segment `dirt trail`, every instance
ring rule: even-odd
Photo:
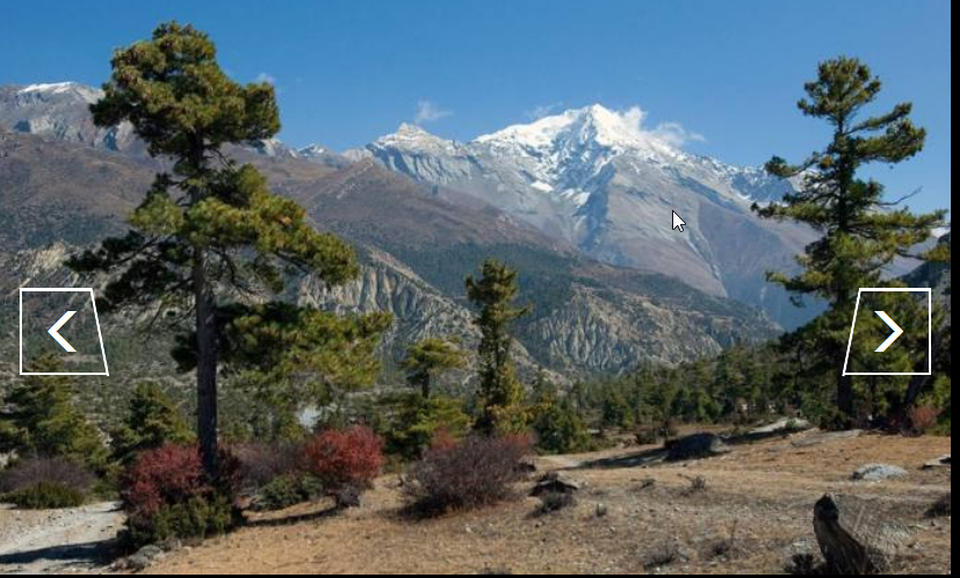
[[[81,573],[102,571],[105,567],[111,544],[123,522],[123,518],[115,503],[100,503],[74,509],[36,512],[12,510],[0,505],[0,574],[41,573]]]

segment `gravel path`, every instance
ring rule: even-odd
[[[74,509],[46,511],[22,511],[0,506],[0,574],[39,573],[84,573],[104,570],[110,548],[110,543],[122,526],[123,518],[115,503],[98,503]]]

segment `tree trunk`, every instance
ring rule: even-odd
[[[849,428],[854,427],[856,418],[855,399],[855,393],[853,387],[853,381],[851,376],[843,374],[844,355],[839,358],[839,363],[837,371],[837,402],[843,424],[838,424],[845,428]]]
[[[218,410],[217,387],[218,341],[214,299],[206,278],[204,249],[196,248],[193,276],[195,287],[197,375],[197,432],[204,471],[210,480],[215,480],[219,474],[218,453]]]

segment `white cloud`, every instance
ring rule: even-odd
[[[255,81],[259,83],[267,83],[273,85],[277,84],[275,77],[270,74],[266,72],[261,72],[256,76]]]
[[[615,121],[612,126],[619,126],[618,132],[623,135],[627,135],[636,140],[659,143],[669,147],[678,149],[691,142],[702,142],[706,140],[704,136],[698,133],[686,130],[679,122],[663,122],[650,129],[644,126],[648,114],[638,106],[633,106],[626,110],[620,111],[608,111]]]
[[[414,124],[420,124],[434,122],[452,115],[452,111],[442,109],[434,102],[427,100],[422,100],[418,102],[417,111],[414,120]]]
[[[679,148],[690,142],[705,142],[706,138],[702,134],[686,130],[682,125],[676,122],[665,122],[660,124],[651,131],[652,135],[662,141],[672,146]]]
[[[555,102],[553,103],[536,105],[534,108],[524,112],[525,116],[532,120],[538,120],[554,113],[561,109],[563,102]]]

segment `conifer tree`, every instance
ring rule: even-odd
[[[851,378],[843,375],[845,348],[858,288],[882,286],[882,271],[898,256],[909,256],[911,248],[929,239],[933,228],[943,224],[944,211],[918,215],[901,206],[911,195],[892,201],[885,200],[883,185],[858,174],[863,167],[871,163],[896,164],[912,157],[923,149],[926,132],[911,122],[912,104],[900,103],[887,112],[876,116],[864,116],[865,108],[877,98],[883,84],[866,65],[854,58],[841,57],[819,64],[818,79],[805,85],[807,97],[799,100],[798,107],[804,115],[827,121],[832,131],[832,140],[823,151],[814,153],[802,163],[794,165],[777,156],[765,165],[769,173],[785,178],[798,178],[801,184],[799,191],[784,196],[782,202],[754,208],[762,217],[793,220],[812,226],[821,236],[797,259],[804,271],[792,277],[779,273],[770,273],[769,278],[798,296],[809,295],[829,302],[829,311],[803,330],[805,347],[818,352],[834,373],[835,396],[841,425],[849,426],[855,419],[855,391]]]
[[[314,231],[298,204],[271,193],[263,176],[250,164],[238,164],[224,155],[223,146],[269,138],[281,129],[273,87],[266,83],[241,85],[228,78],[217,63],[215,46],[204,32],[172,22],[158,26],[150,40],[137,42],[113,54],[111,79],[104,86],[104,97],[91,106],[95,124],[105,128],[128,121],[153,156],[172,160],[170,172],[158,174],[144,201],[130,216],[131,231],[124,237],[105,240],[100,248],[70,262],[78,272],[112,271],[115,275],[103,295],[108,308],[139,304],[192,311],[195,333],[189,346],[195,354],[197,383],[197,433],[207,476],[217,475],[217,386],[223,306],[238,295],[280,293],[287,267],[313,272],[331,285],[351,279],[358,272],[353,251],[336,237]]]
[[[477,429],[489,434],[501,431],[517,429],[519,417],[517,413],[523,401],[523,389],[516,376],[511,354],[513,340],[509,331],[511,324],[529,312],[529,307],[518,307],[513,304],[519,292],[518,273],[492,257],[482,264],[480,277],[468,276],[465,283],[468,298],[481,310],[475,321],[482,334],[479,346],[480,369],[479,373],[480,383],[479,400],[481,413],[476,424]]]
[[[69,376],[27,376],[22,383],[14,387],[0,405],[0,453],[16,452],[19,456],[64,457],[85,465],[95,470],[102,470],[106,465],[107,451],[100,432],[75,405],[73,397],[73,382]],[[54,373],[63,371],[62,365],[53,357],[44,356],[31,366],[31,371],[39,373]]]
[[[437,338],[425,338],[409,347],[403,365],[407,372],[407,380],[411,386],[419,390],[423,399],[429,399],[431,395],[431,386],[433,381],[441,372],[464,367],[466,362],[464,354],[454,342]]]
[[[192,442],[195,438],[179,409],[160,387],[152,383],[144,383],[137,386],[133,396],[129,403],[128,412],[121,424],[112,435],[112,444],[115,457],[122,463],[128,463],[141,451],[159,448],[168,443],[183,444]]]

